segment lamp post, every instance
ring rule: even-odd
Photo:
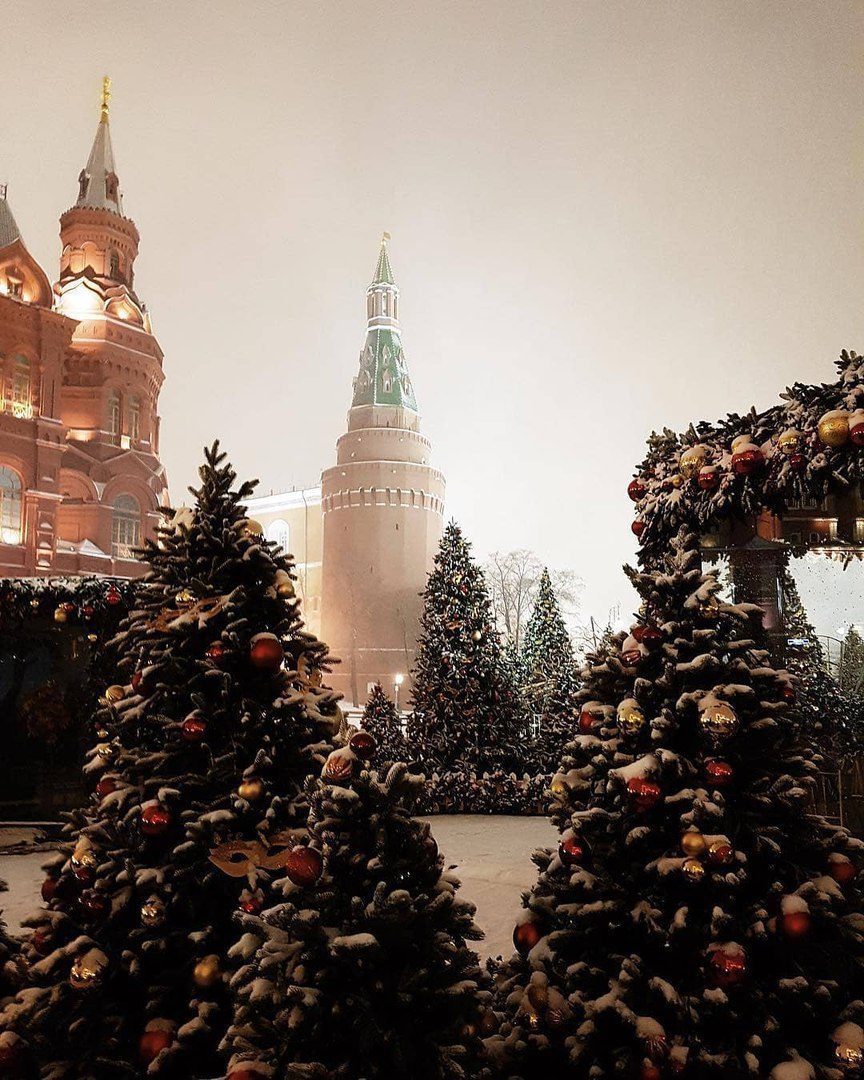
[[[399,694],[400,688],[404,681],[404,675],[398,672],[394,677],[394,699],[397,712],[399,711]]]

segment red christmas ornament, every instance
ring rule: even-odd
[[[181,725],[181,736],[186,743],[196,744],[201,743],[205,736],[207,725],[203,718],[196,713],[192,713],[184,719]]]
[[[849,435],[850,441],[856,446],[864,446],[864,423],[859,423],[849,428]]]
[[[370,759],[374,754],[377,748],[377,743],[375,737],[367,731],[361,729],[353,733],[349,741],[349,748],[354,752],[356,756],[364,760]]]
[[[785,937],[793,940],[803,938],[809,933],[811,925],[811,917],[808,911],[795,911],[782,914],[779,921],[781,931]]]
[[[88,620],[92,618],[95,613],[95,608],[91,605],[85,605],[82,610],[83,616]]]
[[[172,1030],[163,1028],[145,1031],[139,1041],[139,1052],[142,1062],[148,1065],[153,1062],[160,1052],[170,1047],[174,1041],[174,1034]]]
[[[242,1067],[232,1070],[228,1075],[227,1080],[265,1080],[264,1074],[256,1069]]]
[[[164,835],[171,822],[171,813],[166,807],[158,803],[152,803],[142,808],[140,816],[140,825],[142,833],[149,837],[158,837]]]
[[[99,780],[95,789],[97,797],[101,800],[116,791],[118,787],[118,782],[115,776],[107,775]]]
[[[807,459],[803,453],[795,453],[790,456],[789,461],[790,467],[795,471],[801,471],[805,469],[807,465]]]
[[[733,949],[715,948],[711,953],[709,960],[709,971],[715,983],[722,988],[730,988],[740,984],[746,976],[748,967],[746,954],[739,945]]]
[[[284,650],[278,639],[271,635],[258,635],[251,641],[249,657],[252,666],[259,670],[271,673],[275,673],[281,667],[284,657]]]
[[[47,904],[52,901],[57,891],[57,879],[49,876],[43,880],[41,888],[41,899]]]
[[[223,659],[225,652],[225,648],[222,642],[217,640],[210,645],[205,652],[205,656],[211,661],[218,664]]]
[[[250,893],[246,890],[241,898],[240,905],[241,910],[246,913],[252,915],[257,915],[262,911],[264,906],[263,897],[260,892]]]
[[[734,781],[734,769],[728,762],[718,759],[709,759],[705,764],[705,775],[711,785],[717,788],[723,788],[728,786]]]
[[[720,841],[710,844],[708,855],[708,859],[709,863],[715,866],[722,866],[731,864],[734,859],[734,849],[730,844]]]
[[[79,900],[81,907],[90,918],[102,918],[107,915],[110,909],[110,903],[105,894],[92,889],[88,889],[83,892]]]
[[[716,468],[712,466],[710,467],[704,467],[699,473],[697,479],[698,486],[704,491],[713,491],[719,486],[720,480],[720,476]]]
[[[67,601],[61,605],[63,609],[66,613],[71,615],[76,612],[76,607],[74,603]]]
[[[317,883],[323,871],[323,859],[319,850],[306,846],[297,846],[290,853],[285,867],[287,876],[295,884],[302,887],[310,887]]]
[[[644,521],[637,519],[632,522],[631,527],[631,531],[638,539],[643,533],[646,527]]]
[[[647,486],[641,478],[634,478],[629,484],[627,490],[627,494],[633,502],[638,502],[643,498],[647,491]]]
[[[47,928],[41,927],[34,931],[30,938],[30,944],[36,952],[43,956],[48,954],[52,948],[50,933]],[[4,1074],[0,1070],[0,1077]],[[0,1060],[1,1065],[3,1060]]]
[[[657,644],[663,640],[663,632],[658,628],[650,624],[639,624],[631,629],[631,635],[641,644],[651,647]]]
[[[145,675],[144,671],[140,669],[133,673],[131,681],[131,685],[133,692],[142,696],[148,695],[151,689],[150,684],[151,680],[149,676]]]
[[[794,703],[796,699],[796,693],[794,687],[788,684],[785,684],[782,690],[782,699],[788,703]]]
[[[662,1071],[658,1066],[652,1063],[643,1063],[640,1069],[639,1076],[640,1080],[662,1080]]]
[[[736,475],[751,475],[761,468],[764,463],[764,456],[758,448],[754,447],[753,448],[736,453],[732,455],[732,466],[733,470]]]
[[[836,857],[829,860],[828,869],[829,875],[842,886],[847,884],[854,880],[857,875],[857,870],[855,864],[845,857]]]
[[[525,956],[536,946],[543,936],[539,924],[530,919],[529,920],[518,924],[514,929],[513,938],[514,945],[520,955]]]
[[[581,835],[569,831],[561,837],[558,847],[558,857],[565,866],[584,865],[590,862],[591,854],[589,845]]]
[[[635,808],[641,812],[646,812],[655,807],[662,797],[662,790],[659,784],[646,778],[636,777],[627,781],[627,791]]]
[[[642,655],[639,649],[630,649],[621,652],[620,657],[622,664],[627,667],[635,667],[639,665],[642,659]]]
[[[95,875],[92,867],[85,864],[77,866],[74,870],[75,878],[84,885],[88,885],[92,883]]]
[[[591,712],[583,709],[580,713],[578,724],[579,729],[582,734],[589,734],[593,731],[596,718]]]
[[[109,588],[106,594],[106,599],[107,603],[113,606],[119,604],[122,598],[118,589],[112,585]]]

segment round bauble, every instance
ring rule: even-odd
[[[697,475],[699,471],[703,466],[708,456],[708,448],[702,444],[697,444],[683,451],[679,459],[679,466],[681,473],[685,479],[691,479]]]
[[[115,704],[123,699],[126,693],[124,687],[118,684],[115,684],[110,686],[105,690],[104,697],[109,704]]]
[[[720,472],[716,466],[705,466],[698,472],[697,482],[700,489],[707,492],[713,491],[720,485]]]
[[[108,898],[105,894],[93,889],[87,889],[80,895],[79,902],[82,910],[87,918],[92,919],[101,919],[105,917],[110,910],[110,902]]]
[[[711,843],[708,852],[708,861],[714,866],[721,866],[730,865],[734,860],[735,854],[734,849],[728,841],[720,839]]]
[[[106,594],[106,602],[110,605],[114,606],[120,604],[122,599],[120,592],[113,584],[108,590]]]
[[[191,744],[200,744],[206,735],[207,725],[202,716],[196,712],[194,712],[185,718],[181,725],[181,736],[184,741]]]
[[[797,452],[790,456],[789,461],[790,467],[795,471],[803,471],[807,465],[807,458],[803,453]]]
[[[262,524],[256,520],[252,519],[245,519],[243,523],[243,529],[248,538],[253,538],[262,536],[264,531]]]
[[[215,985],[222,977],[220,958],[215,954],[211,954],[196,962],[193,971],[193,979],[198,988],[209,988]]]
[[[53,617],[55,622],[62,624],[68,622],[68,614],[63,606],[59,606],[55,609]]]
[[[175,597],[176,603],[180,605],[190,604],[194,602],[195,598],[195,593],[185,587],[177,593]]]
[[[277,637],[271,634],[259,634],[252,638],[250,645],[249,657],[251,665],[262,672],[274,673],[280,669],[284,659],[284,649]]]
[[[757,446],[749,446],[732,455],[732,469],[735,474],[741,476],[748,476],[757,472],[764,464],[764,456]]]
[[[516,925],[513,934],[513,942],[516,949],[522,956],[526,956],[539,942],[543,936],[539,924],[530,918]]]
[[[353,764],[356,759],[353,753],[350,749],[343,747],[330,753],[323,767],[321,775],[324,780],[333,783],[343,783],[351,778],[353,774]]]
[[[686,858],[682,864],[682,872],[687,880],[694,884],[700,883],[705,878],[706,870],[702,862],[694,858]]]
[[[662,788],[655,782],[643,777],[634,777],[627,781],[626,788],[631,803],[638,812],[647,812],[654,808],[660,801],[662,797]]]
[[[690,858],[700,858],[706,854],[708,850],[708,843],[701,832],[690,830],[682,834],[681,841],[681,848],[683,853]]]
[[[631,527],[631,533],[638,538],[642,536],[646,526],[644,521],[637,519],[632,522]]]
[[[705,775],[708,782],[715,788],[725,788],[731,785],[734,779],[734,768],[727,762],[718,758],[713,758],[706,761],[705,766]]]
[[[42,883],[40,892],[42,900],[47,904],[51,902],[56,894],[58,885],[56,878],[49,876],[44,879]]]
[[[745,951],[738,945],[730,944],[726,946],[717,947],[711,951],[708,961],[708,971],[715,984],[723,988],[731,988],[740,984],[746,977],[748,970],[748,963]]]
[[[357,757],[363,760],[369,760],[375,753],[377,749],[377,742],[374,736],[369,732],[361,729],[353,733],[349,740],[349,748]]]
[[[152,803],[142,807],[140,815],[140,824],[141,832],[146,836],[152,838],[163,836],[167,831],[171,823],[171,811],[163,805],[158,803]]]
[[[239,906],[244,913],[251,915],[258,915],[263,910],[264,904],[264,897],[260,890],[253,892],[245,889],[241,896]]]
[[[778,926],[784,937],[791,940],[795,940],[805,937],[809,934],[811,926],[811,917],[809,911],[803,910],[798,910],[782,913],[778,919]]]
[[[864,446],[864,422],[860,421],[850,426],[849,435],[850,440],[855,446],[859,447]]]
[[[635,478],[628,484],[627,493],[630,499],[634,502],[638,502],[644,497],[647,492],[647,485],[639,478]]]
[[[140,911],[141,924],[148,928],[156,928],[160,926],[164,923],[166,916],[166,907],[164,902],[158,895],[152,895],[142,905]]]
[[[586,709],[582,709],[579,715],[578,727],[581,734],[592,734],[595,724],[598,719],[595,715]]]
[[[847,1021],[833,1031],[831,1037],[835,1044],[834,1055],[834,1062],[842,1069],[845,1074],[852,1076],[859,1076],[864,1068],[864,1032],[859,1024]]]
[[[639,665],[642,659],[642,655],[638,642],[635,637],[631,633],[622,643],[620,657],[621,663],[627,667],[635,667]]]
[[[747,432],[740,434],[733,438],[731,445],[731,451],[733,454],[754,445],[752,433]]]
[[[310,887],[316,884],[320,878],[323,871],[323,859],[321,853],[316,849],[301,845],[291,849],[285,868],[287,876],[296,885],[303,887]]]
[[[257,777],[250,777],[244,779],[238,787],[237,793],[239,797],[249,802],[256,802],[261,799],[265,791],[265,786],[262,780]]]
[[[671,487],[676,490],[681,488],[685,481],[685,477],[679,473],[671,476],[668,481]]]
[[[570,788],[564,775],[559,773],[554,776],[550,783],[550,792],[555,798],[561,801],[566,801],[570,793]]]
[[[842,886],[848,884],[854,880],[857,875],[857,870],[855,864],[845,856],[835,855],[829,859],[828,866],[828,873],[836,882]]]
[[[662,631],[657,627],[651,624],[640,624],[632,628],[631,635],[638,643],[650,648],[654,647],[662,641],[664,636]]]
[[[217,640],[208,647],[205,653],[206,658],[217,665],[225,656],[225,647],[222,642]]]
[[[591,857],[590,847],[584,837],[580,834],[568,829],[563,833],[558,846],[558,856],[563,865],[567,867],[587,865],[590,861]]]
[[[99,780],[95,789],[97,797],[101,800],[114,793],[118,788],[118,781],[116,777],[110,775],[106,775]]]
[[[826,446],[836,448],[843,446],[849,440],[849,414],[843,410],[834,410],[824,414],[818,423],[817,428],[819,439]]]
[[[72,965],[69,976],[70,985],[76,990],[83,991],[93,989],[99,986],[103,980],[108,961],[104,953],[95,948],[76,958]]]
[[[142,1062],[148,1065],[153,1062],[162,1051],[169,1048],[174,1043],[174,1032],[170,1026],[150,1028],[146,1029],[139,1039],[139,1056]]]
[[[295,587],[292,581],[289,579],[280,581],[276,587],[277,595],[284,600],[295,598],[296,593]]]
[[[739,725],[737,714],[729,703],[712,698],[701,702],[699,708],[699,718],[702,729],[711,738],[718,741],[726,740],[735,734]]]
[[[780,451],[789,458],[800,449],[803,439],[801,432],[794,428],[790,428],[783,431],[777,438],[777,445]]]
[[[617,725],[621,734],[627,737],[635,736],[645,725],[646,721],[644,713],[638,702],[633,698],[623,700],[618,706],[616,713]]]

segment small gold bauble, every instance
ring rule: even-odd
[[[823,444],[835,448],[844,445],[849,437],[849,415],[841,410],[835,410],[824,415],[818,422],[818,435]]]
[[[221,977],[220,959],[216,954],[211,954],[200,960],[195,966],[193,972],[193,977],[196,985],[202,988],[212,987]]]
[[[683,451],[679,460],[679,466],[681,473],[685,479],[690,479],[696,476],[701,468],[705,463],[708,453],[707,447],[702,444],[697,444]]]
[[[175,599],[178,604],[185,604],[192,603],[195,599],[195,594],[191,591],[184,588],[177,593]]]
[[[569,794],[569,787],[563,774],[556,774],[552,779],[550,783],[550,791],[557,799],[566,799]]]
[[[256,802],[263,796],[265,788],[263,782],[258,777],[252,777],[242,781],[238,788],[238,795],[243,799],[250,802]]]
[[[738,435],[732,440],[731,447],[732,454],[738,452],[744,447],[753,445],[753,437],[751,433],[747,432]]]
[[[726,739],[732,736],[738,728],[739,721],[734,709],[727,702],[715,701],[700,709],[700,722],[703,729],[710,737],[717,739]]]
[[[637,734],[644,726],[646,722],[644,713],[635,699],[627,699],[620,703],[617,709],[617,724],[620,732],[627,737]]]
[[[151,928],[160,926],[164,922],[165,916],[165,905],[161,898],[154,895],[149,898],[141,907],[141,921],[144,926]]]
[[[684,854],[691,858],[698,858],[704,855],[708,849],[708,844],[702,833],[697,831],[688,831],[682,834],[681,841],[681,848]]]
[[[104,697],[109,703],[114,704],[125,698],[125,690],[123,686],[116,684],[108,687],[105,692]]]
[[[789,428],[784,431],[778,436],[777,443],[779,449],[785,456],[790,456],[798,450],[802,441],[802,437],[801,432],[793,428]]]
[[[58,623],[66,623],[68,620],[68,614],[62,606],[55,608],[54,615],[54,621]]]
[[[98,635],[94,633],[91,633],[87,635],[88,642],[94,643],[98,641]]]
[[[683,475],[679,473],[680,474],[675,474],[670,478],[670,482],[673,488],[677,489],[681,488],[683,484],[685,479]]]
[[[70,971],[69,980],[71,985],[77,990],[89,990],[101,983],[104,971],[107,964],[107,957],[99,949],[92,949],[75,960]]]
[[[73,869],[85,868],[93,870],[97,865],[97,858],[92,849],[85,847],[79,847],[73,853],[70,860]]]
[[[103,728],[100,728],[95,731],[96,736],[100,741],[104,741],[108,739],[110,734],[108,730]]]
[[[260,522],[253,519],[246,519],[244,523],[244,530],[247,536],[254,537],[261,536],[264,531],[263,527]]]
[[[283,580],[277,587],[277,594],[280,598],[287,599],[292,599],[295,595],[295,589],[293,583],[289,580]]]
[[[702,880],[706,873],[705,866],[697,859],[689,858],[684,860],[682,867],[682,871],[687,878],[692,882],[698,882]]]

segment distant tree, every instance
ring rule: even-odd
[[[367,701],[361,721],[361,727],[375,737],[377,747],[376,760],[381,761],[400,762],[405,760],[407,748],[402,728],[400,716],[393,701],[386,693],[380,683],[375,683]]]
[[[499,632],[505,640],[513,640],[517,647],[521,646],[523,633],[536,599],[545,567],[535,552],[527,549],[519,549],[509,552],[493,552],[483,567],[491,602]],[[575,618],[578,607],[578,595],[581,583],[576,574],[569,570],[551,571],[550,576],[564,615],[569,619]]]
[[[838,680],[841,687],[845,690],[856,693],[861,691],[864,680],[864,640],[859,632],[855,627],[851,626],[844,640],[841,655],[838,672]]]

